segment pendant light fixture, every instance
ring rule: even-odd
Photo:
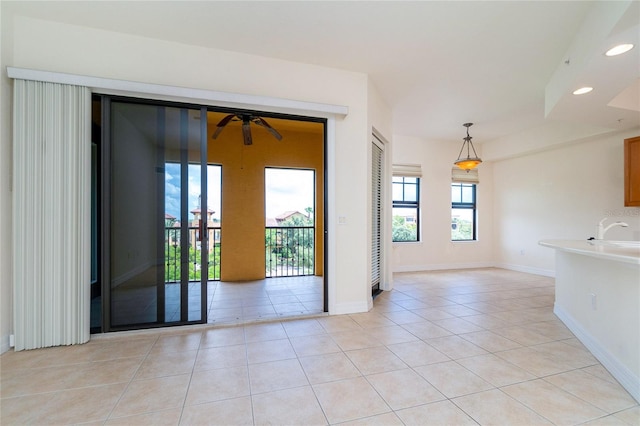
[[[469,127],[473,125],[473,123],[466,123],[462,125],[467,128],[467,134],[465,138],[463,138],[464,141],[457,160],[453,163],[458,167],[463,170],[468,171],[473,169],[479,165],[483,161],[478,157],[473,145],[471,141],[472,137],[469,136]],[[463,152],[466,145],[467,153],[466,158],[462,158]],[[472,158],[470,155],[470,149],[474,150],[473,151],[474,155]]]

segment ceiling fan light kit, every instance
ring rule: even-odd
[[[243,140],[245,145],[251,145],[253,144],[250,124],[253,123],[264,128],[279,141],[282,140],[281,134],[277,131],[261,117],[247,113],[239,113],[235,114],[230,114],[221,119],[219,123],[216,126],[217,128],[212,137],[215,141],[223,130],[231,121],[242,121],[242,128]]]
[[[459,168],[468,172],[473,169],[477,167],[482,161],[477,155],[475,149],[471,140],[472,138],[469,134],[469,127],[473,125],[473,123],[464,123],[463,125],[467,130],[467,135],[463,139],[464,141],[459,154],[458,159],[453,163]],[[467,151],[467,156],[463,158],[462,155],[466,145]],[[471,158],[470,153],[471,148],[473,150],[474,156]]]

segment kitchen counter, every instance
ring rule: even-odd
[[[633,242],[592,240],[542,240],[539,244],[556,250],[555,280],[555,297],[554,312],[558,317],[635,399],[640,402],[640,244]]]
[[[538,243],[543,246],[583,255],[632,264],[640,265],[640,242],[630,241],[587,240],[542,240]]]

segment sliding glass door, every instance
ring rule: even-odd
[[[139,328],[162,325],[206,322],[206,296],[208,263],[207,200],[206,109],[170,106],[136,102],[120,99],[107,99],[103,104],[105,146],[102,151],[106,185],[103,189],[103,205],[103,223],[107,224],[103,235],[108,241],[103,261],[108,289],[103,288],[103,294],[108,294],[106,321],[109,329]]]

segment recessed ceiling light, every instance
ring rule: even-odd
[[[622,54],[627,52],[633,48],[635,46],[632,44],[621,44],[616,46],[615,46],[607,51],[605,54],[607,56],[614,56]]]
[[[592,91],[594,89],[591,87],[583,87],[579,89],[578,89],[573,92],[574,95],[580,95],[588,93]]]

